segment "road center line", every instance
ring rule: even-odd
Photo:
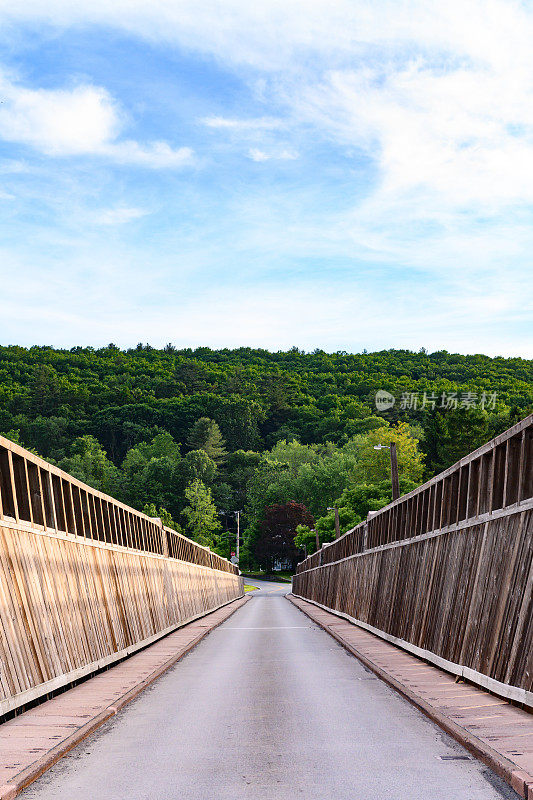
[[[220,627],[215,630],[221,631],[236,630],[275,630],[298,629],[309,629],[315,626],[272,626],[270,627]]]

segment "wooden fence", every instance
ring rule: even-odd
[[[455,674],[463,676],[503,696],[533,707],[533,416],[529,417],[419,488],[372,515],[369,519],[301,563],[293,580],[293,593],[336,613]]]
[[[184,624],[243,595],[243,580],[233,564],[149,517],[84,484],[0,436],[0,711],[1,715],[118,660]]]

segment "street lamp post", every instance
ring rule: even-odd
[[[242,510],[228,512],[224,511],[217,512],[221,515],[229,516],[233,514],[236,519],[237,528],[236,539],[236,553],[235,553],[237,564],[239,563],[240,555],[240,513],[242,513]]]
[[[392,500],[394,501],[400,497],[399,478],[396,443],[391,441],[390,446],[386,446],[381,444],[373,446],[375,450],[389,449],[390,453],[391,472],[392,494]]]
[[[339,512],[337,504],[333,507],[328,507],[327,511],[334,511],[335,517],[335,539],[338,539],[340,536],[340,527]]]
[[[236,554],[237,564],[239,564],[240,556],[240,510],[233,513],[235,513],[237,523],[237,527],[236,550]]]

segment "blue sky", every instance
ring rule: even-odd
[[[268,0],[254,7],[242,1],[101,0],[27,0],[24,4],[4,0],[0,8],[0,211],[1,342],[29,345],[137,344],[226,347],[249,346],[359,351],[395,347],[533,357],[531,276],[533,183],[533,8],[518,2],[402,2]]]

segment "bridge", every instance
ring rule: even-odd
[[[244,597],[243,579],[232,564],[147,516],[82,483],[1,436],[0,440],[0,800],[21,796],[40,800],[250,798],[256,800],[414,798],[481,800],[533,796],[533,520],[533,419],[532,415],[414,491],[398,499],[299,564],[293,585],[254,581],[258,589]]]

